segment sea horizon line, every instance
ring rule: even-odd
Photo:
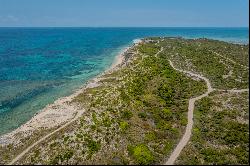
[[[189,26],[0,26],[0,28],[244,28],[249,29],[249,27],[239,26],[193,26],[195,27]]]

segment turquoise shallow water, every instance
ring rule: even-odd
[[[88,80],[101,73],[111,65],[115,56],[125,47],[131,45],[134,39],[150,36],[179,36],[187,38],[195,38],[204,37],[232,42],[239,43],[249,43],[248,28],[0,28],[0,134],[6,133],[18,127],[30,119],[36,113],[45,106],[60,97],[68,95],[83,84]]]

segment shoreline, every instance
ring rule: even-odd
[[[139,39],[134,39],[132,45],[124,48],[114,58],[113,62],[110,67],[105,70],[93,78],[84,83],[83,85],[74,91],[71,95],[63,97],[58,98],[52,103],[45,106],[45,107],[35,114],[34,114],[32,118],[14,130],[0,136],[0,145],[5,146],[11,144],[17,145],[21,139],[32,135],[33,132],[42,129],[51,129],[55,127],[59,127],[64,124],[68,122],[74,118],[75,114],[77,114],[80,108],[75,104],[69,104],[77,95],[81,94],[85,90],[89,88],[93,88],[99,86],[98,83],[103,75],[114,71],[115,70],[119,69],[125,60],[125,55],[128,50],[139,44],[143,40]]]

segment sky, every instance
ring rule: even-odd
[[[249,0],[0,0],[0,27],[249,27]]]

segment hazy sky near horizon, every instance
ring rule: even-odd
[[[0,27],[60,27],[75,27],[73,26],[88,27],[141,27],[248,27],[249,21],[249,0],[0,0]]]

